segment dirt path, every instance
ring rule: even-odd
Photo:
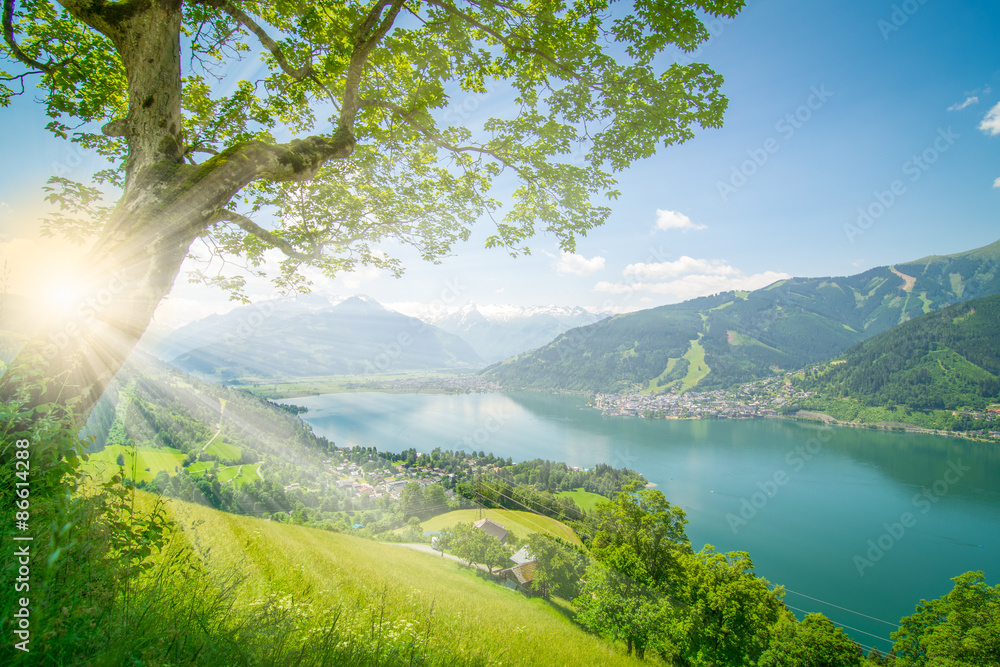
[[[907,293],[911,292],[916,282],[916,278],[902,273],[895,268],[896,267],[889,267],[892,272],[899,277],[904,280],[904,285],[902,289]]]
[[[220,419],[218,425],[217,431],[203,447],[201,451],[204,452],[208,446],[212,444],[219,435],[221,431],[222,424],[222,420],[226,403],[225,399],[220,399]]]
[[[418,543],[399,543],[387,542],[384,544],[390,544],[415,550],[439,557],[441,557],[442,553],[434,549],[430,545]],[[446,553],[442,556],[467,566],[466,561],[451,554]],[[488,573],[490,572],[486,566],[479,564],[475,564],[474,567]]]

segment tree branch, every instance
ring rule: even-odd
[[[239,7],[229,0],[201,0],[201,4],[211,6],[221,10],[253,33],[258,39],[264,48],[270,52],[283,71],[298,82],[314,76],[313,68],[311,63],[299,68],[294,68],[289,62],[280,47],[267,33],[261,25]]]
[[[227,209],[222,209],[216,213],[214,222],[232,222],[248,233],[253,235],[276,248],[290,258],[306,262],[316,261],[322,257],[323,245],[316,247],[309,253],[303,253],[295,249],[293,245],[270,231],[261,227],[248,217]]]
[[[4,0],[4,8],[3,12],[2,25],[4,40],[7,44],[11,52],[18,60],[41,73],[52,75],[61,63],[42,63],[32,58],[23,51],[17,43],[14,35],[13,22],[13,17],[15,0]]]
[[[345,81],[344,101],[340,117],[341,127],[352,127],[355,116],[360,107],[360,85],[364,67],[371,52],[388,32],[403,6],[406,0],[392,0],[391,5],[387,0],[383,0],[372,8],[366,18],[359,27],[355,35],[355,47],[349,64]],[[389,9],[383,18],[382,11],[387,5]]]
[[[57,0],[71,15],[107,37],[114,39],[115,28],[125,21],[131,18],[147,4],[149,0],[128,0],[121,2],[101,2],[97,0]]]
[[[362,108],[382,108],[393,112],[409,125],[415,129],[437,146],[455,153],[477,153],[489,156],[495,159],[506,167],[513,169],[523,176],[523,172],[514,164],[506,158],[487,148],[473,145],[465,146],[456,145],[444,140],[441,136],[419,120],[414,115],[393,102],[386,100],[366,100],[361,103]]]

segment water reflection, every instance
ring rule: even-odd
[[[411,447],[427,453],[435,448],[490,452],[517,460],[545,458],[587,468],[599,462],[639,470],[689,516],[687,531],[696,548],[708,542],[723,550],[748,550],[762,576],[814,597],[891,621],[911,612],[919,599],[939,596],[951,589],[950,578],[968,570],[983,569],[992,583],[1000,574],[1000,447],[935,436],[863,430],[775,420],[652,420],[606,416],[585,407],[582,397],[526,393],[474,395],[414,395],[360,393],[298,398],[291,401],[311,408],[304,418],[339,445],[357,444],[395,452]],[[886,627],[801,601],[795,606],[826,613],[834,620],[888,638]],[[893,527],[909,512],[914,522],[901,533]],[[880,541],[890,549],[871,550]]]

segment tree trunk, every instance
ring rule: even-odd
[[[197,205],[197,192],[183,197],[185,178],[177,178],[178,172],[188,171],[175,164],[173,179],[157,183],[160,170],[149,167],[147,180],[135,184],[118,205],[105,232],[85,258],[77,286],[83,295],[71,312],[52,316],[43,322],[0,381],[0,400],[11,401],[19,390],[25,392],[28,408],[54,402],[71,412],[81,424],[143,334],[161,300],[167,295],[193,240],[206,228],[216,207],[204,213]]]
[[[349,157],[356,142],[351,128],[356,105],[349,110],[332,136],[310,137],[279,145],[252,142],[237,144],[199,165],[185,164],[182,122],[180,59],[181,0],[120,4],[60,0],[70,14],[112,39],[125,67],[129,91],[127,116],[105,125],[106,134],[125,137],[128,147],[123,195],[86,260],[78,286],[86,293],[73,314],[40,324],[40,330],[0,379],[0,400],[10,401],[20,394],[28,408],[54,402],[81,425],[144,332],[161,300],[167,295],[194,240],[219,219],[219,213],[244,186],[261,178],[274,181],[311,179],[325,160]]]

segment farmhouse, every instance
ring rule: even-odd
[[[507,536],[508,532],[502,525],[487,518],[484,518],[473,523],[473,526],[496,538],[503,544]]]
[[[535,576],[537,563],[533,560],[501,571],[498,575],[500,582],[505,586],[514,590],[526,593],[531,593],[531,583]]]

